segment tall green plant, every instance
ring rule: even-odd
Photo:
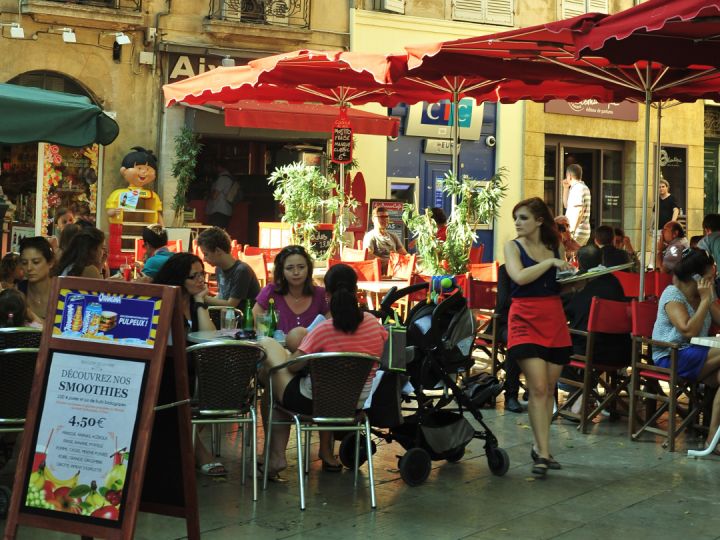
[[[274,198],[282,204],[285,210],[281,221],[293,224],[292,235],[292,242],[304,246],[309,252],[313,251],[311,240],[322,217],[325,212],[335,213],[339,209],[342,200],[338,193],[338,186],[334,179],[322,175],[317,167],[310,166],[300,163],[293,163],[275,169],[268,179],[269,184],[275,187]],[[332,244],[326,253],[313,253],[318,258],[327,258],[333,248]]]
[[[419,266],[424,273],[437,274],[448,272],[456,274],[465,273],[468,264],[470,248],[477,238],[476,230],[480,225],[489,223],[498,216],[498,210],[508,189],[504,182],[508,169],[501,168],[487,181],[478,180],[465,175],[459,180],[451,173],[446,173],[444,177],[443,191],[449,196],[457,197],[457,203],[448,220],[446,239],[443,243],[437,239],[437,227],[428,208],[420,215],[412,205],[405,205],[403,219],[415,238],[420,261]]]
[[[174,225],[179,226],[183,225],[184,207],[185,209],[187,191],[191,182],[195,177],[195,172],[197,161],[197,157],[203,146],[199,141],[197,135],[191,130],[184,126],[179,134],[174,138],[175,148],[175,159],[173,163],[171,172],[177,182],[175,194],[172,203],[172,208],[174,212]]]

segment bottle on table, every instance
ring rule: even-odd
[[[243,321],[244,319],[243,330],[250,331],[254,330],[254,319],[252,311],[252,306],[250,300],[246,298],[245,305],[243,313]]]
[[[267,320],[266,327],[265,331],[267,336],[273,336],[278,326],[278,317],[274,299],[270,298],[269,301],[269,307],[266,316]]]

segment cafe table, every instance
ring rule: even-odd
[[[711,442],[706,449],[700,450],[688,450],[688,457],[702,457],[711,455],[714,449],[720,441],[720,427],[716,432]],[[704,337],[695,337],[691,338],[691,344],[716,348],[720,348],[720,336],[706,336]]]
[[[374,310],[379,308],[382,299],[393,287],[402,288],[407,285],[407,280],[403,280],[389,278],[378,281],[358,281],[357,284],[358,290],[365,292],[369,309]]]
[[[187,338],[188,341],[195,344],[204,343],[215,341],[228,340],[236,341],[235,335],[238,330],[234,329],[232,330],[213,330],[197,331],[188,333]],[[283,338],[282,340],[278,340],[281,345],[285,345],[285,341]],[[251,342],[257,340],[246,340]]]

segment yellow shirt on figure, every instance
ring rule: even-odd
[[[122,223],[125,221],[124,216],[124,211],[133,212],[134,209],[121,204],[123,197],[127,198],[128,193],[134,190],[139,191],[136,210],[151,210],[154,212],[145,212],[137,214],[139,219],[135,219],[132,221],[140,221],[148,223],[160,223],[162,212],[162,202],[157,194],[153,191],[145,189],[131,186],[114,190],[106,200],[106,209],[121,209],[117,215],[108,217],[110,223]]]

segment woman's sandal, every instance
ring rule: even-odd
[[[268,481],[275,483],[287,483],[288,479],[281,477],[279,471],[270,469],[268,472]],[[257,469],[258,477],[262,478],[264,474],[264,463],[257,463]]]
[[[325,472],[341,472],[343,469],[343,465],[339,463],[335,464],[328,462],[324,461],[326,460],[321,459],[322,465],[322,470]]]
[[[534,475],[540,479],[544,479],[550,466],[549,460],[545,458],[539,457],[534,463],[534,465],[531,471],[533,475]]]
[[[227,475],[227,471],[222,463],[218,462],[212,463],[206,463],[199,467],[200,472],[204,475],[214,477]]]
[[[554,470],[562,470],[562,465],[550,454],[548,461],[548,468]],[[531,448],[531,457],[534,462],[537,463],[540,457],[536,452],[535,448]]]

